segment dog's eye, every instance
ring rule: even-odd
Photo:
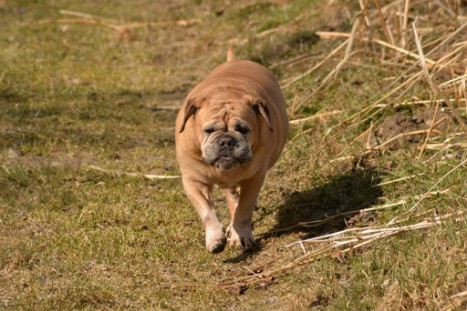
[[[215,131],[214,127],[206,127],[203,131],[205,132],[203,133],[209,134],[213,133]]]
[[[236,126],[235,130],[240,133],[243,134],[248,134],[250,131],[248,127],[244,126],[238,126],[240,125]]]

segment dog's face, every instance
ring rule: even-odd
[[[229,101],[202,99],[189,100],[186,107],[184,121],[180,132],[183,132],[185,125],[189,118],[193,118],[193,124],[197,140],[204,162],[208,164],[216,167],[223,171],[227,171],[246,163],[252,159],[253,152],[258,140],[258,115],[262,114],[271,130],[269,113],[266,106],[261,100],[253,99],[248,97],[237,101]]]

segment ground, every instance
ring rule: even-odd
[[[411,5],[405,14],[403,3],[387,1],[348,3],[344,1],[159,1],[22,1],[0,0],[0,207],[0,309],[15,310],[81,309],[142,310],[251,310],[464,310],[466,305],[467,260],[465,100],[465,31],[465,3],[461,1],[421,1]],[[174,154],[174,122],[178,107],[189,90],[225,58],[230,44],[239,58],[252,59],[272,69],[283,89],[291,122],[290,138],[279,161],[270,172],[260,195],[254,218],[254,233],[260,244],[249,252],[230,249],[214,256],[204,249],[204,235],[198,216],[184,195]],[[411,26],[416,16],[429,74],[440,92],[424,76]],[[228,222],[228,210],[221,192],[215,195],[217,211],[225,226]],[[364,231],[347,237],[344,229],[363,229],[382,230],[370,238]],[[334,234],[342,240],[329,240],[295,243]],[[384,47],[377,40],[395,43]],[[350,244],[335,244],[355,238]]]

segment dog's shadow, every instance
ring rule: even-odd
[[[286,195],[285,201],[278,209],[275,226],[268,232],[257,237],[258,246],[233,258],[226,260],[226,262],[240,262],[245,260],[261,250],[262,240],[296,232],[301,232],[301,238],[309,238],[342,230],[347,226],[347,221],[362,210],[374,205],[383,194],[383,192],[378,184],[381,182],[381,173],[376,170],[368,169],[353,169],[344,174],[332,177],[323,185],[304,191],[295,191]],[[356,213],[341,214],[354,211]]]

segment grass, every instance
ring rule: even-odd
[[[257,250],[244,253],[230,249],[215,256],[204,251],[204,234],[194,208],[188,203],[178,179],[147,180],[143,174],[178,175],[173,135],[176,110],[187,92],[215,66],[224,60],[227,44],[232,43],[239,57],[256,60],[272,68],[283,85],[321,61],[343,41],[319,39],[314,33],[319,30],[350,32],[359,5],[337,1],[331,6],[309,1],[237,2],[224,5],[216,1],[111,1],[5,1],[0,2],[0,219],[0,309],[15,310],[82,309],[145,310],[151,309],[314,310],[462,310],[467,303],[454,297],[467,289],[467,219],[449,219],[433,228],[403,232],[346,253],[334,251],[306,262],[296,260],[305,253],[299,246],[287,247],[290,243],[351,227],[381,226],[396,218],[409,225],[433,216],[465,211],[467,193],[465,165],[452,170],[465,160],[465,150],[456,146],[438,150],[426,149],[418,160],[420,143],[407,144],[396,150],[366,150],[364,140],[356,139],[374,123],[402,109],[409,114],[420,108],[413,106],[395,107],[393,103],[436,97],[423,80],[384,101],[385,106],[369,118],[362,111],[389,92],[388,83],[396,80],[412,63],[368,43],[355,42],[355,52],[330,83],[310,97],[311,93],[343,57],[344,50],[311,74],[284,89],[291,120],[331,111],[343,111],[291,127],[289,141],[278,164],[270,171],[254,217],[255,233],[261,244]],[[49,19],[74,18],[60,13],[64,9],[105,18],[106,23],[121,25],[150,22],[155,24],[119,32],[109,26],[67,23]],[[446,17],[448,10],[422,5],[411,7],[410,16],[436,14],[437,33],[425,34],[424,42],[456,29]],[[447,137],[466,142],[459,125],[454,122],[445,137],[432,134],[428,143],[441,143]],[[333,215],[400,201],[404,203],[385,209],[327,219]],[[226,225],[228,214],[222,196],[216,196],[218,214]],[[321,225],[307,228],[298,223],[325,219]],[[445,91],[463,98],[458,84]],[[466,14],[450,0],[447,5],[459,15]],[[465,108],[458,104],[458,113],[465,119]],[[372,6],[367,13],[370,19],[377,10]],[[401,84],[418,68],[399,79]],[[381,61],[382,52],[387,53],[386,63]],[[414,44],[406,48],[417,53]],[[422,196],[431,191],[445,191]]]

